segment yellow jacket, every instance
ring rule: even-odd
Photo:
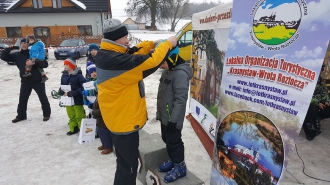
[[[98,87],[98,101],[103,118],[108,129],[115,134],[128,134],[139,130],[145,125],[147,118],[147,113],[146,106],[144,85],[142,80],[157,70],[162,63],[166,58],[172,48],[172,44],[168,41],[162,42],[153,53],[149,51],[155,47],[153,41],[144,41],[132,48],[128,49],[122,45],[110,40],[102,39],[100,48],[95,59]]]

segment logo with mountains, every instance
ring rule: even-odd
[[[299,33],[298,29],[301,23],[302,15],[301,7],[297,0],[259,0],[254,6],[252,15],[254,15],[251,36],[254,35],[253,41],[261,48],[271,50],[271,49],[263,47],[264,45],[269,46],[275,50],[282,49],[290,45],[299,37]]]

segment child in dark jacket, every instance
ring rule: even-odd
[[[68,134],[66,135],[72,135],[79,132],[80,127],[82,119],[86,118],[85,111],[83,105],[83,96],[81,92],[83,89],[83,85],[86,81],[86,79],[84,78],[80,69],[78,69],[74,60],[70,58],[64,60],[65,71],[64,69],[61,79],[61,85],[70,85],[71,87],[71,91],[67,92],[65,92],[60,88],[58,93],[60,96],[64,96],[73,97],[74,103],[74,105],[70,106],[66,106],[66,111],[69,118],[69,125],[70,131],[66,133]]]
[[[97,98],[93,104],[93,109],[92,114],[94,119],[95,117],[96,121],[97,131],[102,144],[102,145],[97,148],[100,150],[104,150],[100,153],[103,154],[108,154],[112,152],[113,152],[113,145],[111,137],[111,133],[109,129],[106,126],[102,117],[102,115],[99,106]]]

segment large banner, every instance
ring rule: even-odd
[[[227,3],[193,15],[192,18],[193,40],[192,54],[192,65],[194,69],[194,76],[191,82],[191,97],[189,106],[190,119],[196,133],[201,140],[211,158],[213,152],[215,136],[216,136],[216,128],[220,91],[220,84],[225,53],[227,48],[227,44],[231,17],[232,3]]]
[[[267,184],[279,184],[289,156],[294,150],[294,145],[302,126],[321,68],[329,42],[330,32],[330,0],[234,0],[231,12],[231,20],[227,51],[224,55],[220,46],[224,39],[216,36],[217,31],[194,38],[206,39],[207,50],[203,52],[207,62],[201,61],[201,73],[205,73],[204,84],[199,91],[204,92],[203,96],[193,96],[190,109],[201,124],[211,124],[216,127],[208,130],[211,137],[215,137],[214,143],[211,185],[233,184],[244,185]],[[220,53],[224,56],[224,60],[218,57]],[[214,117],[210,116],[209,111]]]

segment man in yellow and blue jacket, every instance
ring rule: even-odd
[[[146,123],[147,119],[147,115],[144,84],[142,80],[157,70],[168,56],[171,49],[176,46],[177,40],[175,36],[170,37],[159,45],[152,53],[150,52],[160,40],[152,41],[144,41],[131,48],[129,47],[128,32],[125,26],[117,19],[107,19],[103,25],[103,33],[104,37],[101,42],[100,49],[95,58],[96,69],[98,76],[98,100],[101,112],[107,128],[111,131],[113,143],[116,149],[117,163],[117,167],[114,181],[114,185],[135,185],[136,181],[138,162],[139,131]]]

